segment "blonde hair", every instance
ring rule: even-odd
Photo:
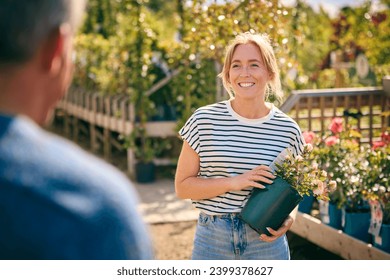
[[[277,100],[282,101],[283,93],[281,89],[281,86],[279,70],[273,49],[269,38],[267,34],[253,34],[249,32],[244,32],[246,33],[241,33],[234,38],[226,48],[226,53],[223,67],[222,72],[218,74],[218,77],[222,78],[223,85],[228,92],[231,97],[233,97],[232,88],[229,82],[229,71],[231,64],[233,56],[235,50],[238,45],[247,44],[253,44],[259,48],[261,55],[263,61],[271,78],[267,85],[266,94],[265,98],[267,99],[271,93],[273,94]]]

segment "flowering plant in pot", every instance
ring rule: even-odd
[[[364,176],[363,183],[369,187],[364,192],[364,196],[369,200],[378,201],[379,204],[383,213],[383,224],[390,224],[390,181],[389,177],[390,173],[390,136],[388,132],[384,132],[381,136],[381,140],[373,143],[372,147],[366,147],[365,152],[366,156],[365,169],[366,176]]]
[[[329,200],[328,194],[329,190],[329,186],[327,186],[328,179],[327,172],[318,168],[318,165],[310,161],[310,155],[313,150],[313,146],[310,144],[305,144],[302,155],[295,156],[289,151],[282,161],[281,163],[275,162],[276,169],[275,171],[276,175],[288,182],[299,194],[302,198],[305,195],[314,195],[317,199],[324,200]],[[337,184],[336,181],[329,181],[331,189],[335,188]]]
[[[339,221],[336,226],[332,225],[331,226],[341,229],[346,233],[356,238],[369,242],[370,238],[368,231],[370,224],[370,206],[366,194],[372,184],[367,179],[374,176],[368,174],[373,170],[369,167],[367,147],[359,144],[361,136],[359,132],[353,129],[351,125],[344,125],[344,118],[334,118],[330,124],[328,133],[318,138],[313,138],[315,148],[312,154],[312,160],[316,162],[332,176],[336,179],[338,187],[335,191],[329,193],[330,201],[328,209],[335,203],[340,209]],[[320,216],[323,209],[320,208]]]
[[[361,173],[364,154],[359,145],[360,133],[350,127],[344,127],[344,119],[336,117],[331,122],[329,126],[329,132],[321,137],[319,137],[312,132],[308,132],[304,133],[304,138],[315,146],[311,155],[311,160],[319,165],[320,168],[327,171],[329,178],[335,178],[338,187],[329,193],[330,203],[337,205],[340,209],[344,207],[351,211],[359,211],[368,208],[362,193],[362,184],[363,174]]]
[[[390,181],[389,177],[390,173],[390,136],[388,132],[384,132],[381,136],[381,140],[373,143],[372,147],[366,147],[365,150],[366,155],[364,183],[368,187],[364,192],[365,198],[369,201],[371,208],[371,219],[369,231],[374,236],[374,245],[390,253]]]
[[[313,165],[310,163],[309,156],[313,148],[311,144],[304,145],[303,154],[295,156],[290,150],[286,150],[281,153],[271,167],[275,167],[276,179],[264,189],[254,188],[240,215],[243,220],[259,233],[269,234],[267,227],[278,229],[287,217],[303,198],[306,195],[313,195],[319,199],[328,200],[328,187],[335,187],[336,181],[328,182],[328,177],[325,171],[318,169],[318,165]]]

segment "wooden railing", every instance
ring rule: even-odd
[[[362,134],[362,143],[372,143],[376,138],[380,137],[381,132],[389,126],[387,117],[383,116],[382,113],[390,110],[390,98],[388,98],[381,87],[368,87],[364,88],[344,88],[294,91],[282,105],[280,109],[287,113],[297,121],[303,131],[307,130],[316,132],[322,134],[328,130],[328,126],[332,118],[337,117],[344,117],[347,123],[352,121],[355,116],[354,125]]]
[[[97,93],[91,93],[78,89],[72,89],[67,96],[60,101],[57,108],[63,110],[65,114],[87,122],[92,126],[97,126],[108,130],[126,135],[131,133],[135,119],[134,107],[129,96],[125,95],[121,95],[103,96]],[[174,135],[175,122],[171,121],[168,122],[161,121],[157,122],[149,122],[147,125],[147,133],[152,137],[162,137]],[[68,134],[72,134],[71,128],[72,124],[70,123],[65,125],[65,130]],[[75,131],[77,134],[77,127]]]
[[[103,146],[103,157],[110,162],[113,147],[122,151],[123,147],[116,137],[120,134],[128,135],[132,132],[135,120],[134,107],[129,96],[123,95],[107,96],[103,96],[97,93],[91,93],[78,89],[73,88],[69,92],[57,105],[57,116],[62,115],[64,123],[64,132],[68,138],[72,138],[76,143],[78,138],[79,133],[83,131],[89,135],[89,147],[92,152],[96,152],[99,146]],[[146,126],[147,134],[152,137],[166,137],[175,135],[176,121],[159,121],[157,122],[148,122]],[[132,149],[127,149],[127,169],[129,174],[133,174],[136,160]],[[87,127],[81,125],[81,122],[86,123]],[[162,160],[163,164],[166,161]]]

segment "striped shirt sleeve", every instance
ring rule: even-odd
[[[187,121],[183,127],[179,130],[179,134],[182,138],[183,140],[187,141],[190,146],[195,152],[199,154],[200,151],[199,146],[200,148],[199,135],[198,126],[196,116],[194,113]]]

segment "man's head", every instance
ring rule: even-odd
[[[42,42],[53,32],[64,24],[69,24],[74,31],[80,21],[83,4],[84,0],[2,0],[0,4],[0,66],[22,63],[32,58]]]
[[[66,91],[71,81],[73,65],[71,59],[72,53],[73,37],[81,20],[85,4],[85,0],[1,0],[0,7],[0,110],[12,114],[26,114],[39,123],[43,123],[47,114],[54,106],[56,102]],[[23,97],[21,91],[25,91]]]

